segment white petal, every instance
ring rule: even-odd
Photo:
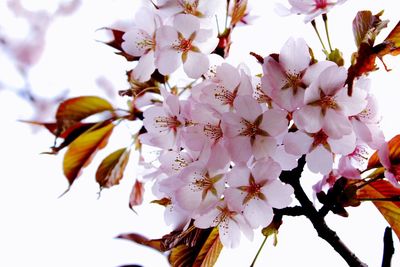
[[[233,167],[231,171],[227,174],[227,183],[228,183],[230,187],[236,187],[244,185],[248,185],[249,182],[250,172],[249,168],[244,164],[242,163],[243,164],[238,164]]]
[[[156,33],[156,43],[158,48],[162,48],[166,46],[170,47],[178,42],[178,32],[173,27],[169,26],[164,26],[160,28],[159,28]]]
[[[302,80],[306,85],[310,85],[312,82],[317,81],[322,71],[331,66],[336,66],[336,64],[334,62],[330,61],[320,61],[308,67],[304,75]]]
[[[332,169],[333,160],[333,156],[332,153],[327,150],[321,145],[318,145],[311,153],[307,154],[306,159],[307,165],[310,170],[315,173],[328,174]]]
[[[252,228],[264,227],[268,226],[271,222],[273,218],[273,212],[272,208],[269,204],[269,203],[260,199],[256,198],[251,200],[246,204],[243,214],[246,219],[249,223]]]

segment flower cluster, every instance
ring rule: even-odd
[[[370,94],[368,78],[362,77],[354,81],[353,94],[349,96],[346,82],[347,70],[331,61],[319,61],[313,60],[305,40],[291,38],[284,44],[279,54],[273,54],[261,60],[263,73],[260,78],[252,75],[245,65],[233,66],[225,62],[211,67],[208,55],[215,50],[218,40],[208,21],[216,12],[210,4],[216,1],[162,1],[156,10],[141,10],[138,16],[137,26],[125,33],[122,46],[126,53],[139,58],[138,64],[131,74],[133,79],[146,82],[155,70],[164,75],[171,74],[183,64],[183,69],[189,78],[203,78],[191,88],[190,94],[183,98],[165,87],[161,89],[162,101],[145,109],[143,122],[146,132],[140,135],[140,143],[160,149],[158,159],[151,163],[155,170],[144,177],[154,181],[154,195],[169,200],[165,214],[166,221],[176,228],[183,228],[191,222],[198,228],[218,227],[223,246],[234,247],[238,245],[241,232],[251,239],[255,228],[269,226],[273,217],[273,209],[281,209],[291,204],[293,188],[279,180],[282,170],[291,170],[297,166],[297,160],[305,154],[308,169],[327,177],[333,174],[353,179],[360,178],[359,166],[367,148],[378,149],[384,141],[383,135],[379,129],[379,118],[374,97]],[[334,3],[316,1],[319,10],[323,2],[326,9]],[[290,1],[294,7],[301,8],[297,1]],[[315,8],[306,12],[314,14]]]

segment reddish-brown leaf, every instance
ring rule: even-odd
[[[374,204],[378,209],[387,221],[394,231],[400,240],[400,189],[393,186],[390,182],[383,180],[377,180],[363,187],[357,191],[357,198],[361,200],[366,199],[375,199],[378,201],[373,201]],[[389,201],[392,199],[397,199],[397,201]]]
[[[102,161],[97,170],[96,175],[96,180],[102,190],[104,188],[109,188],[113,186],[118,184],[123,177],[124,171],[129,160],[130,150],[126,148],[122,148],[117,150],[109,155]]]
[[[353,32],[355,41],[358,48],[362,42],[369,44],[371,47],[374,43],[376,37],[382,29],[387,27],[388,20],[381,21],[380,16],[384,13],[382,11],[375,15],[372,15],[372,11],[367,10],[363,11],[359,11],[353,21]]]
[[[108,139],[111,134],[115,124],[108,122],[104,122],[106,123],[101,123],[94,126],[74,140],[70,145],[64,156],[63,166],[64,174],[67,178],[71,187],[75,179],[79,176],[82,169],[89,164],[91,160],[98,150],[103,148],[107,143]]]
[[[131,209],[135,206],[141,205],[143,201],[144,190],[144,184],[141,182],[137,180],[136,180],[131,192],[129,202],[129,206]]]
[[[117,50],[116,54],[120,55],[126,58],[126,60],[131,61],[136,61],[140,58],[128,54],[124,52],[124,51],[122,48],[123,38],[123,34],[124,36],[125,32],[120,30],[109,28],[105,27],[107,28],[103,28],[103,30],[106,30],[112,33],[113,38],[112,40],[108,42],[103,42],[107,45],[112,47]]]
[[[20,120],[20,122],[27,123],[31,124],[45,127],[48,131],[54,135],[58,134],[57,133],[57,123],[50,123],[35,121],[24,120]]]
[[[82,120],[92,115],[106,111],[113,111],[114,109],[110,103],[106,100],[102,98],[95,96],[82,96],[68,99],[62,102],[59,106],[56,113],[56,119],[58,130],[56,136],[59,136],[66,131],[66,130]]]
[[[354,61],[348,70],[348,76],[346,82],[348,86],[348,92],[350,96],[352,93],[353,83],[354,79],[377,69],[375,62],[377,57],[383,62],[386,70],[389,70],[382,59],[386,54],[397,55],[400,53],[400,21],[395,27],[384,41],[377,45],[373,46],[374,41],[376,36],[384,26],[386,26],[387,21],[381,21],[378,17],[382,14],[380,13],[370,18],[370,22],[363,26],[355,27],[360,33],[354,33],[357,42],[360,42],[358,50],[354,55]],[[353,27],[358,17],[366,14],[367,13],[358,13],[353,23]],[[361,39],[357,41],[357,38],[363,38],[361,41]],[[358,19],[362,21],[363,17]]]
[[[136,243],[142,245],[149,247],[161,252],[163,251],[162,248],[162,244],[161,239],[157,239],[151,240],[139,234],[133,233],[125,233],[127,234],[122,234],[116,237],[118,238],[128,240]]]
[[[223,246],[219,238],[218,228],[214,228],[211,232],[208,237],[197,256],[193,265],[194,266],[204,267],[209,266],[214,266],[215,263],[218,258]]]
[[[396,163],[400,162],[400,135],[397,135],[391,139],[388,143],[389,151],[389,156],[390,160],[392,163]],[[369,158],[367,169],[371,169],[375,168],[382,167],[382,164],[380,162],[377,151]]]

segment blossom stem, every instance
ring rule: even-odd
[[[328,19],[327,14],[323,14],[322,17],[324,22],[326,35],[327,37],[329,48],[331,53],[333,50],[331,44],[330,37],[328,29]]]
[[[326,49],[326,48],[319,33],[318,29],[317,29],[315,20],[313,20],[312,19],[311,24],[313,27],[316,33],[321,44],[325,53]]]
[[[265,237],[256,254],[251,264],[250,263],[250,267],[253,267],[261,251],[265,244],[268,237],[269,236],[265,236]]]
[[[285,183],[289,184],[294,188],[294,192],[295,196],[304,210],[306,217],[310,220],[318,234],[319,238],[320,237],[330,244],[339,255],[346,261],[349,266],[368,266],[364,263],[346,246],[335,232],[327,226],[323,216],[317,211],[315,207],[306,194],[301,186],[300,179],[305,163],[305,155],[299,159],[297,167],[291,171],[283,171],[280,177],[281,181]]]

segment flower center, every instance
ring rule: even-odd
[[[216,90],[215,91],[214,95],[215,99],[219,100],[223,105],[228,105],[233,106],[233,103],[237,94],[237,92],[236,91],[232,92],[226,89],[223,86],[219,85],[218,85]]]
[[[222,130],[220,126],[220,121],[218,125],[212,125],[209,123],[204,126],[203,131],[205,135],[211,139],[213,139],[216,143],[221,137],[222,139],[223,134]]]
[[[325,9],[328,5],[327,0],[315,0],[316,9]]]
[[[181,124],[181,123],[177,118],[177,116],[169,117],[163,116],[159,116],[155,118],[155,121],[156,127],[169,129],[176,130]]]
[[[302,75],[299,73],[286,73],[286,78],[284,86],[280,89],[285,90],[290,88],[293,90],[293,94],[296,95],[298,90],[298,88],[303,88],[305,87],[302,81]]]
[[[179,37],[179,39],[178,44],[174,45],[173,48],[180,51],[184,53],[190,51],[192,48],[192,39],[186,39],[182,37]]]
[[[326,146],[330,146],[329,145],[327,142],[328,134],[327,136],[323,130],[320,130],[319,132],[312,134],[312,136],[314,139],[313,143],[312,144],[312,148],[315,148],[320,145]]]

